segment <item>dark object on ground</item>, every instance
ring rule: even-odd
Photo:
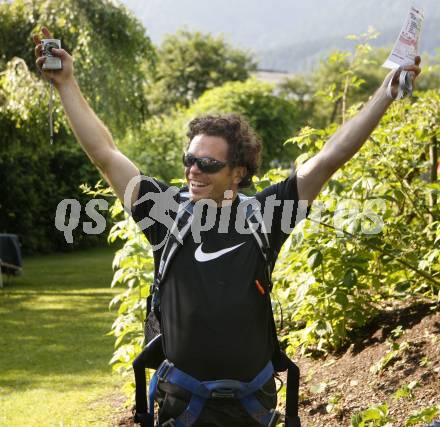
[[[3,287],[2,274],[6,274],[7,276],[14,275],[20,275],[22,271],[22,261],[20,245],[19,240],[17,235],[11,234],[0,234],[0,287]]]

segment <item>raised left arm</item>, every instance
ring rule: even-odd
[[[386,90],[390,79],[393,78],[393,93],[396,93],[399,77],[397,72],[393,77],[394,70],[388,74],[383,83],[373,96],[357,115],[340,127],[330,138],[325,144],[321,151],[298,168],[297,175],[298,194],[300,200],[308,200],[309,205],[315,199],[328,179],[341,167],[356,154],[371,134],[390,105],[392,100],[387,97]],[[417,56],[415,65],[407,66],[404,69],[415,73],[416,78],[420,72],[420,58]]]

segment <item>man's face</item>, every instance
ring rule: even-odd
[[[188,184],[191,201],[197,201],[203,199],[210,199],[215,200],[219,206],[224,198],[224,192],[227,190],[232,190],[235,196],[239,184],[245,173],[245,167],[239,167],[231,168],[228,164],[219,171],[215,173],[204,173],[198,167],[196,162],[190,167],[185,167],[185,174]],[[228,144],[224,138],[215,136],[201,134],[196,136],[192,139],[188,148],[187,153],[191,154],[196,157],[208,157],[222,162],[227,163],[228,149]]]

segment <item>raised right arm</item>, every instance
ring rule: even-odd
[[[53,80],[55,86],[59,93],[63,106],[71,127],[80,145],[92,162],[98,169],[106,181],[113,189],[120,200],[124,203],[124,192],[130,180],[139,174],[139,169],[123,154],[118,150],[108,129],[97,116],[83,96],[73,73],[73,58],[63,49],[52,49],[53,55],[61,58],[63,65],[63,69],[58,71],[41,71],[45,59],[42,55],[41,41],[38,35],[34,36],[36,60],[37,66],[46,80]],[[131,205],[135,202],[137,198],[140,183],[137,183],[131,196]],[[53,38],[48,29],[43,26],[42,31],[45,38]]]

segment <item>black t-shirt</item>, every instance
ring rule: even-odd
[[[235,224],[239,202],[238,196],[233,202],[227,230],[223,226],[219,231],[219,220],[223,209],[215,207],[216,215],[215,225],[207,231],[201,231],[199,240],[197,233],[189,233],[173,259],[160,290],[161,327],[165,354],[177,367],[200,380],[234,379],[249,382],[265,365],[271,358],[274,348],[270,301],[256,281],[263,286],[267,286],[266,269],[260,250],[253,235],[239,233]],[[298,195],[295,175],[254,195],[261,205],[264,216],[267,201],[273,198],[282,202],[273,208],[273,220],[268,234],[271,252],[277,254],[288,235],[285,224],[282,230],[281,224],[284,201],[291,200],[288,225],[293,227],[296,218]],[[172,209],[161,212],[150,197],[144,195],[169,191],[179,202],[179,196],[169,190],[168,185],[149,179],[141,182],[138,200],[143,197],[147,199],[133,208],[132,216],[138,223],[149,216],[157,219],[143,231],[152,245],[160,246],[167,233],[165,216],[169,215],[174,218]],[[154,251],[156,270],[159,263],[162,247]]]

